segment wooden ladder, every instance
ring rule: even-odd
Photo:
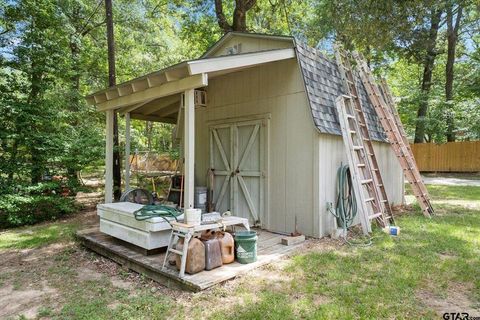
[[[357,53],[352,53],[357,65],[362,82],[374,107],[394,152],[397,157],[406,177],[412,188],[414,194],[425,216],[430,217],[434,211],[430,201],[429,195],[419,171],[404,129],[394,104],[392,96],[385,82],[382,83],[382,92],[378,87],[372,74],[364,58]]]
[[[346,91],[346,95],[336,98],[336,103],[343,139],[345,145],[355,193],[361,212],[361,219],[363,232],[367,234],[371,231],[371,227],[370,220],[375,219],[381,227],[385,227],[394,222],[392,212],[381,174],[379,168],[375,153],[368,129],[365,115],[362,108],[349,59],[344,50],[336,46],[335,54],[337,62],[344,85]]]

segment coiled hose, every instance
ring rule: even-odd
[[[329,210],[337,219],[337,225],[345,231],[352,225],[354,219],[357,214],[357,204],[355,195],[352,184],[350,172],[348,165],[341,165],[337,171],[337,186],[336,184],[337,194],[336,205],[335,210],[332,209],[332,205],[330,202],[328,205]]]
[[[337,183],[336,187],[337,191],[337,196],[335,209],[334,211],[332,203],[327,203],[327,207],[331,214],[336,217],[338,227],[342,228],[345,241],[351,245],[367,246],[371,245],[371,241],[370,237],[366,242],[354,242],[347,240],[347,229],[352,225],[357,213],[357,202],[354,191],[349,166],[341,164],[337,171]]]
[[[181,211],[172,207],[167,206],[163,205],[145,205],[140,209],[135,211],[134,214],[135,219],[141,221],[152,218],[156,217],[160,217],[170,224],[170,220],[166,217],[173,217],[177,221],[177,217],[183,213]]]

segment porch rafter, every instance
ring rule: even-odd
[[[183,92],[190,89],[204,87],[208,85],[208,77],[206,73],[202,73],[165,83],[155,87],[148,88],[144,90],[128,94],[111,100],[107,100],[96,104],[98,111],[103,111],[112,110],[144,102],[146,100],[152,100]]]

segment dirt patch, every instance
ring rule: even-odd
[[[102,274],[96,271],[89,268],[84,267],[80,267],[76,270],[77,272],[77,276],[78,280],[83,281],[100,280],[103,276]]]
[[[22,315],[28,319],[35,318],[39,309],[45,305],[44,300],[48,298],[49,299],[58,295],[58,293],[55,289],[50,287],[44,282],[40,288],[29,288],[22,290],[15,290],[14,285],[8,285],[0,289],[0,318],[4,319],[5,318]]]
[[[472,316],[480,315],[480,308],[468,297],[469,288],[464,285],[460,284],[448,288],[445,296],[439,296],[431,291],[424,289],[418,291],[416,295],[423,304],[432,309],[440,316],[448,312],[464,312],[468,313]]]
[[[114,287],[127,290],[131,289],[136,285],[129,281],[126,281],[117,277],[115,277],[111,279],[111,282]]]

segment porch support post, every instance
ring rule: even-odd
[[[194,175],[195,143],[195,118],[194,95],[194,89],[185,90],[184,97],[184,144],[185,166],[184,200],[184,208],[186,209],[194,207]]]
[[[125,166],[124,164],[125,170],[124,178],[125,180],[125,191],[131,190],[130,189],[130,158],[131,136],[131,131],[130,114],[128,111],[125,115]]]
[[[114,132],[113,128],[114,120],[114,110],[107,110],[106,113],[106,140],[105,163],[105,203],[113,203],[113,138]]]

